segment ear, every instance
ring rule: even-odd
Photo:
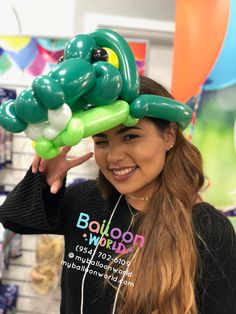
[[[166,151],[169,151],[174,145],[176,140],[177,124],[173,122],[171,122],[169,126],[165,131],[164,136]]]

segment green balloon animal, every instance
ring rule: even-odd
[[[88,35],[77,35],[67,42],[64,50],[64,54],[59,63],[46,75],[39,76],[34,79],[31,87],[20,93],[16,100],[9,100],[3,103],[0,108],[0,125],[5,129],[11,132],[16,133],[24,131],[27,136],[35,142],[35,151],[42,159],[51,159],[57,156],[62,146],[73,146],[77,144],[84,138],[110,129],[120,124],[131,126],[137,124],[138,120],[146,116],[161,118],[177,122],[183,130],[191,122],[192,114],[190,107],[168,98],[152,95],[139,95],[139,78],[133,53],[125,40],[114,31],[106,29],[100,29]]]

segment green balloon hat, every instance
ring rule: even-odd
[[[77,35],[67,42],[64,50],[64,54],[59,63],[46,75],[39,76],[34,79],[31,87],[21,92],[15,100],[5,101],[0,107],[0,125],[9,132],[18,133],[23,131],[34,143],[36,153],[43,159],[52,159],[58,155],[62,146],[73,146],[78,144],[82,139],[113,128],[120,124],[127,126],[132,126],[138,123],[139,119],[146,117],[154,117],[176,122],[183,131],[192,120],[192,111],[190,107],[175,100],[159,96],[146,94],[139,95],[139,78],[133,53],[124,38],[112,30],[104,29],[99,29],[92,33]]]

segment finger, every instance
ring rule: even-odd
[[[32,162],[32,173],[36,173],[38,171],[38,167],[41,160],[41,158],[37,155],[35,155]]]
[[[60,152],[60,156],[65,157],[70,150],[71,150],[71,146],[65,146],[61,148]]]
[[[69,169],[73,167],[77,166],[85,162],[93,156],[93,152],[90,152],[80,157],[71,159],[72,160],[68,160],[69,165]]]
[[[40,172],[44,172],[45,171],[48,164],[49,160],[41,159],[39,166],[39,170]]]
[[[55,194],[61,189],[62,185],[62,180],[58,179],[57,179],[52,185],[50,189],[50,192],[53,194]]]

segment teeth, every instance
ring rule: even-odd
[[[135,169],[136,168],[126,168],[128,169],[121,170],[117,171],[119,170],[113,170],[113,173],[116,175],[124,175],[129,173]]]

